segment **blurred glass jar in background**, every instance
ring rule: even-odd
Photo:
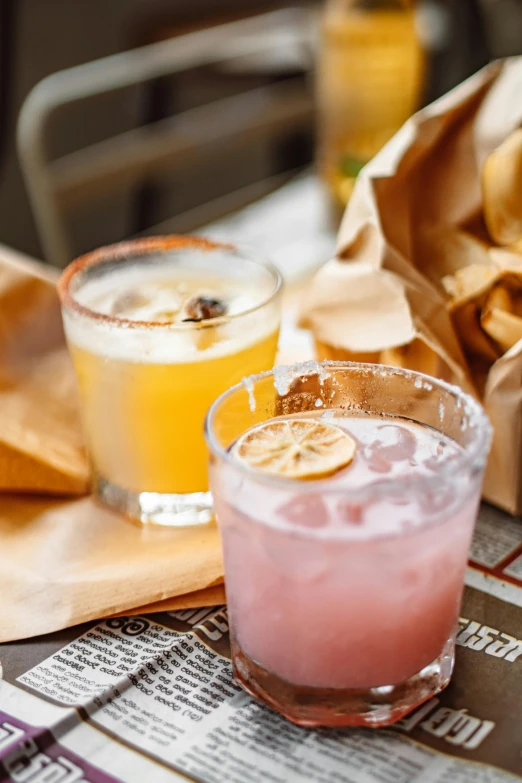
[[[416,25],[415,0],[326,0],[322,20],[318,64],[317,89],[319,116],[319,170],[329,189],[336,216],[340,215],[350,196],[358,173],[420,105],[425,71],[423,49]]]

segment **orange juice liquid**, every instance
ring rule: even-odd
[[[184,363],[143,363],[117,360],[96,354],[74,345],[70,346],[78,378],[84,426],[94,471],[106,480],[117,486],[134,492],[189,493],[208,490],[207,467],[208,455],[203,436],[203,423],[208,408],[219,395],[244,377],[272,367],[277,347],[278,334],[276,330],[262,339],[232,354]]]
[[[164,264],[138,266],[122,269],[88,283],[77,294],[78,301],[93,311],[127,321],[91,322],[73,315],[65,320],[67,336],[78,379],[85,436],[95,477],[130,493],[190,494],[207,491],[207,451],[203,435],[204,417],[214,399],[245,376],[273,367],[278,340],[279,312],[276,302],[257,309],[259,302],[266,302],[267,290],[244,274],[240,279],[172,268]],[[199,297],[211,297],[223,304],[226,317],[216,321],[204,314],[204,324],[194,322],[189,304]]]

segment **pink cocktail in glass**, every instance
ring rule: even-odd
[[[469,547],[478,506],[483,471],[489,447],[490,428],[482,409],[472,398],[441,382],[403,370],[355,364],[309,365],[293,368],[279,368],[229,391],[214,404],[207,421],[207,436],[212,453],[211,486],[222,535],[234,665],[239,682],[251,693],[301,725],[390,725],[448,684],[454,663],[454,642]],[[231,447],[245,431],[278,417],[285,421],[304,417],[326,422],[350,434],[357,446],[354,461],[328,478],[304,481],[269,475],[237,460]]]

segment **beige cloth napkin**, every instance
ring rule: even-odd
[[[88,495],[89,472],[82,441],[74,373],[64,342],[54,272],[0,246],[0,642],[52,632],[71,625],[115,613],[141,613],[187,607],[219,604],[224,601],[223,572],[219,535],[215,524],[182,530],[143,528],[98,507]]]
[[[408,367],[455,382],[481,398],[494,426],[495,436],[484,488],[484,498],[512,513],[522,513],[522,339],[505,352],[492,349],[489,356],[482,346],[496,347],[483,333],[480,318],[485,289],[458,305],[449,293],[447,280],[471,265],[486,275],[494,269],[489,287],[511,276],[522,286],[522,242],[516,253],[499,248],[486,230],[482,206],[482,174],[489,155],[522,124],[522,57],[492,64],[435,103],[417,113],[361,172],[338,235],[337,257],[320,270],[307,291],[301,311],[301,325],[312,328],[320,358],[354,359]]]

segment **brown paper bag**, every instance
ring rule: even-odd
[[[118,613],[133,614],[166,609],[146,606],[172,598],[206,590],[222,583],[223,573],[219,535],[215,524],[176,530],[142,527],[95,505],[90,497],[75,500],[59,501],[42,498],[4,495],[0,502],[0,642],[44,634],[83,622]],[[216,593],[205,596],[210,605],[216,604]],[[201,595],[195,595],[201,606]]]
[[[496,431],[484,489],[484,498],[512,513],[522,513],[522,340],[505,353],[486,354],[491,344],[467,346],[467,319],[475,315],[463,306],[453,312],[443,280],[469,264],[503,269],[507,264],[506,250],[490,251],[493,244],[482,221],[481,173],[489,154],[522,123],[522,57],[491,64],[447,95],[416,114],[361,172],[339,231],[337,257],[320,270],[306,294],[301,311],[301,324],[313,330],[320,358],[347,358],[398,364],[450,380],[481,397]]]
[[[178,611],[184,609],[193,609],[204,607],[220,606],[226,603],[226,597],[224,584],[218,584],[201,590],[148,604],[125,611],[118,612],[110,616],[132,616],[155,613]]]
[[[78,623],[117,613],[132,614],[222,603],[224,599],[221,548],[216,525],[175,530],[143,528],[97,506],[90,497],[63,499],[68,495],[84,495],[88,491],[89,471],[83,447],[74,372],[65,346],[54,272],[0,245],[0,642],[52,632]]]

